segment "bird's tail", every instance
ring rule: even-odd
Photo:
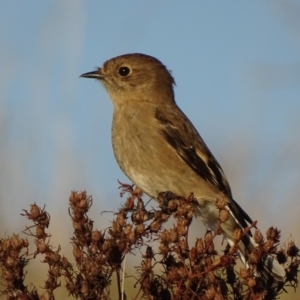
[[[255,274],[262,278],[262,279],[268,287],[275,286],[279,289],[281,289],[284,283],[285,277],[285,271],[282,265],[278,261],[274,253],[276,249],[276,245],[279,241],[280,231],[274,228],[270,228],[267,233],[267,239],[265,240],[259,230],[256,230],[253,236],[250,230],[248,224],[254,224],[252,220],[236,202],[233,200],[227,207],[233,219],[235,220],[236,228],[241,229],[241,236],[238,242],[238,254],[243,263],[247,266],[256,266]],[[235,243],[235,239],[232,234],[227,234],[225,228],[224,232],[227,237],[228,241],[232,247]]]
[[[275,257],[267,251],[266,246],[269,242],[269,240],[266,242],[257,244],[251,235],[247,233],[241,239],[238,243],[238,255],[244,265],[248,267],[252,265],[256,265],[255,272],[255,276],[260,276],[268,287],[275,286],[280,289],[283,286],[285,278],[285,270]],[[233,241],[228,239],[230,246],[234,245]]]

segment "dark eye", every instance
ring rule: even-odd
[[[124,66],[125,67],[121,67],[119,70],[119,75],[124,77],[128,75],[130,73],[130,69],[129,68]]]

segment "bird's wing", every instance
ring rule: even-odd
[[[168,110],[167,114],[165,111],[156,109],[156,118],[160,123],[160,127],[166,141],[176,150],[178,154],[185,162],[190,167],[203,179],[211,184],[213,187],[231,197],[231,191],[221,167],[212,154],[192,124],[184,114],[180,111]]]
[[[252,223],[251,218],[246,213],[232,198],[231,191],[225,175],[221,167],[210,151],[201,137],[193,125],[180,109],[176,110],[172,109],[162,110],[157,109],[155,113],[156,118],[160,124],[160,127],[165,139],[177,152],[181,159],[183,159],[186,164],[196,172],[196,174],[209,183],[219,191],[224,193],[231,201],[228,205],[232,213],[236,219],[243,227],[247,226],[245,220],[250,223]]]

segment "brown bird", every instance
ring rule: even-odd
[[[198,203],[195,215],[206,227],[215,230],[218,225],[219,210],[216,205],[216,198],[221,192],[225,194],[228,209],[230,213],[227,221],[221,224],[222,230],[229,243],[233,245],[233,234],[237,228],[245,229],[252,220],[242,208],[233,200],[229,184],[221,167],[210,151],[193,125],[177,105],[175,101],[173,88],[175,81],[171,74],[163,64],[155,58],[144,54],[126,54],[106,61],[103,66],[95,71],[83,74],[81,77],[98,79],[105,87],[113,103],[114,108],[112,128],[112,141],[115,157],[121,169],[130,179],[135,184],[151,197],[156,198],[159,192],[171,191],[186,198],[192,191]],[[284,282],[285,271],[274,257],[268,255],[264,262],[263,272],[276,281]],[[239,244],[239,250],[242,261],[246,262],[250,253],[256,245],[249,232]]]

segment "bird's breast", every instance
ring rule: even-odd
[[[158,183],[153,180],[154,171],[159,164],[156,153],[157,149],[155,149],[157,146],[155,140],[158,136],[155,139],[155,132],[151,128],[151,122],[150,117],[133,110],[129,112],[122,110],[114,112],[112,127],[112,143],[115,157],[121,169],[129,179],[148,194],[152,196],[156,195],[155,187]]]
[[[171,191],[183,196],[187,196],[192,192],[198,197],[207,196],[214,197],[216,192],[199,177],[192,168],[185,163],[174,148],[167,142],[160,128],[153,109],[153,112],[150,107],[148,110],[129,109],[118,109],[114,111],[112,130],[112,142],[115,157],[120,167],[127,177],[147,194],[152,197],[156,197],[159,192]]]

